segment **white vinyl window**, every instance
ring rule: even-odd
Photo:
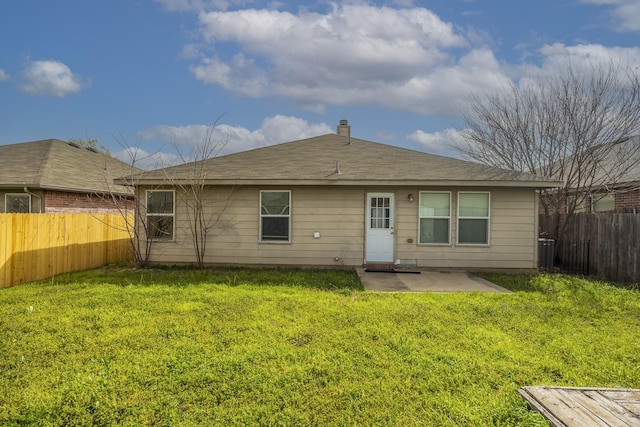
[[[451,202],[451,192],[420,192],[419,213],[419,243],[424,244],[450,244],[450,238]]]
[[[583,195],[577,196],[579,195],[569,195],[567,199],[567,213],[569,213],[569,211],[571,204],[575,203],[575,205],[573,213],[581,213],[586,212],[586,208],[585,197],[587,197]]]
[[[27,213],[31,212],[31,198],[29,194],[21,193],[15,194],[5,194],[5,213]]]
[[[150,238],[156,240],[174,240],[175,194],[174,190],[150,190],[146,192],[146,213],[148,232]]]
[[[290,242],[291,216],[291,208],[290,204],[291,198],[291,192],[279,190],[266,190],[260,192],[260,242]]]
[[[490,206],[490,194],[487,192],[458,192],[458,244],[483,245],[489,245]]]
[[[592,195],[592,212],[600,212],[613,211],[615,208],[615,195],[611,194],[604,195],[600,194],[598,195]]]

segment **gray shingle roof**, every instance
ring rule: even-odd
[[[596,181],[611,184],[619,184],[640,181],[640,163],[638,160],[640,157],[640,136],[634,136],[616,145],[614,149],[610,151],[602,163],[604,167],[601,167],[597,172]],[[611,174],[616,178],[610,180]],[[614,171],[611,173],[607,174],[607,171]]]
[[[474,185],[540,187],[558,186],[558,182],[543,177],[498,169],[460,160],[334,134],[320,136],[213,158],[201,163],[193,163],[146,172],[136,176],[135,181],[139,184],[153,184],[168,183],[167,178],[178,181],[188,181],[197,167],[204,166],[207,182],[212,184],[305,185]]]
[[[37,141],[6,145],[0,145],[0,188],[21,188],[26,186],[32,189],[44,189],[77,192],[85,192],[131,194],[131,189],[121,185],[115,185],[112,179],[140,171],[123,162],[108,155],[94,152],[85,148],[79,148],[66,142],[55,139]]]

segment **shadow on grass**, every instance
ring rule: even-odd
[[[192,267],[176,266],[168,266],[138,269],[123,265],[111,265],[96,269],[59,275],[47,281],[58,285],[70,283],[99,284],[112,284],[122,286],[145,286],[158,285],[180,287],[202,284],[237,286],[243,285],[296,287],[332,291],[357,291],[364,290],[362,283],[354,270],[311,269],[297,268],[245,268],[237,267],[198,269]]]

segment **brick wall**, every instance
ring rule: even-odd
[[[94,194],[80,193],[74,193],[58,191],[45,191],[43,199],[44,205],[44,212],[49,213],[119,213],[124,206],[117,203],[109,196],[102,197]],[[134,208],[133,200],[126,200],[126,208],[130,210]]]
[[[617,212],[640,213],[640,187],[630,191],[617,193],[615,201],[615,208]]]
[[[615,212],[620,213],[640,213],[640,182],[638,185],[616,189],[614,193],[615,197]],[[585,212],[591,212],[592,208],[592,197],[585,197]],[[563,204],[561,213],[566,213],[566,205]],[[543,214],[544,212],[541,203],[539,209],[539,213]],[[544,195],[540,196],[544,198]]]

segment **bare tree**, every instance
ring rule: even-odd
[[[75,145],[79,147],[86,148],[92,151],[109,155],[111,155],[107,147],[100,143],[99,143],[97,139],[92,139],[87,137],[86,139],[76,138],[69,138],[68,142]]]
[[[222,220],[223,215],[229,204],[234,188],[229,188],[228,192],[219,199],[214,199],[213,192],[208,191],[208,175],[210,171],[212,160],[216,158],[228,143],[228,137],[219,138],[215,128],[219,119],[213,125],[207,129],[201,142],[193,145],[188,155],[183,154],[180,148],[176,146],[182,165],[165,169],[167,183],[174,187],[184,207],[194,250],[197,266],[201,268],[205,266],[205,257],[210,235],[215,228],[225,229],[226,225]]]
[[[150,260],[152,245],[164,231],[165,225],[173,230],[173,225],[154,223],[147,216],[147,201],[142,189],[163,191],[170,188],[175,190],[177,199],[173,210],[184,218],[188,225],[198,267],[204,267],[207,244],[214,229],[225,230],[230,226],[222,217],[231,199],[234,189],[232,185],[226,191],[208,192],[208,175],[212,167],[211,162],[217,157],[228,142],[228,137],[219,138],[214,125],[207,129],[201,142],[192,145],[188,154],[184,154],[180,147],[174,143],[177,159],[173,166],[165,167],[159,160],[152,171],[146,172],[138,168],[137,164],[147,164],[147,157],[154,158],[155,154],[148,154],[136,147],[131,147],[124,138],[119,137],[117,141],[130,158],[131,171],[126,174],[120,172],[117,176],[107,173],[104,179],[113,185],[131,187],[135,192],[133,200],[131,195],[116,191],[100,196],[109,199],[110,204],[125,218],[126,229],[130,235],[135,264],[139,267],[146,267]],[[153,179],[148,179],[150,173]],[[145,157],[140,157],[141,152]]]
[[[146,206],[143,205],[143,199],[138,193],[137,178],[140,171],[136,166],[140,160],[139,157],[140,152],[139,147],[131,148],[124,138],[120,138],[119,142],[124,151],[130,154],[131,173],[117,180],[122,184],[134,190],[133,199],[129,201],[121,199],[117,200],[120,214],[125,220],[125,224],[126,230],[129,234],[131,247],[133,253],[135,266],[139,268],[143,268],[147,266],[150,260],[151,246],[153,241],[149,224],[145,217],[145,210]]]
[[[629,143],[629,138],[640,132],[640,77],[637,70],[610,63],[605,66],[594,66],[587,69],[577,69],[571,65],[546,79],[523,79],[519,85],[512,84],[498,94],[472,97],[468,111],[463,113],[465,142],[456,145],[457,149],[466,157],[484,164],[510,170],[541,175],[564,182],[563,188],[544,191],[541,198],[541,205],[546,216],[563,211],[571,216],[592,192],[619,182],[640,159],[640,142]],[[563,225],[559,225],[554,237],[560,239],[565,230]]]
[[[136,193],[138,189],[137,184],[139,175],[145,171],[137,166],[141,163],[146,163],[147,157],[154,157],[146,153],[138,146],[131,146],[124,137],[119,136],[115,138],[123,151],[129,158],[124,162],[128,164],[127,168],[120,167],[116,170],[105,167],[104,174],[105,186],[111,190],[93,194],[101,199],[110,206],[110,210],[114,211],[123,218],[123,226],[122,231],[127,231],[134,259],[135,266],[142,269],[148,265],[153,241],[151,237],[152,231],[145,217],[146,207],[140,195]],[[123,192],[123,188],[131,189]]]

